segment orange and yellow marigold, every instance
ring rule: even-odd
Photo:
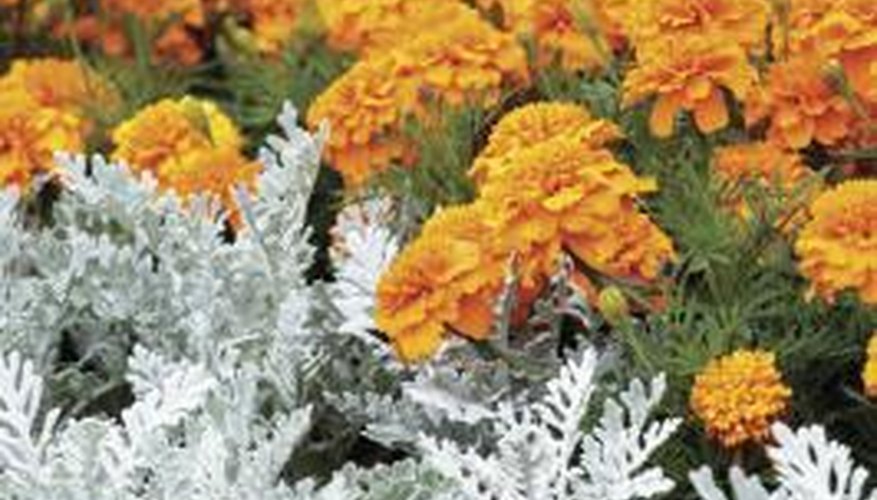
[[[728,448],[733,448],[749,443],[762,443],[769,435],[770,427],[788,408],[792,390],[784,383],[775,363],[775,356],[771,353],[759,350],[739,350],[729,355],[711,360],[696,378],[691,393],[690,404],[694,413],[703,423],[708,434]]]
[[[425,224],[419,237],[402,251],[378,284],[376,324],[387,334],[401,358],[407,361],[417,361],[432,355],[438,348],[447,329],[451,328],[470,338],[483,339],[489,335],[493,324],[493,303],[502,288],[508,256],[499,253],[499,249],[491,244],[491,227],[484,222],[485,216],[482,205],[474,204],[443,209]]]
[[[621,137],[621,130],[613,123],[592,117],[586,108],[575,104],[559,102],[541,102],[526,105],[516,109],[504,116],[491,132],[488,143],[475,161],[470,174],[479,185],[488,181],[493,166],[502,164],[504,158],[559,136],[575,136],[581,139],[583,148],[596,150]]]
[[[727,43],[718,38],[691,38],[672,38],[648,45],[648,50],[640,50],[637,55],[637,63],[628,73],[623,84],[623,106],[630,106],[651,96],[657,97],[650,118],[651,131],[657,136],[667,137],[673,134],[675,118],[679,111],[685,110],[693,112],[696,125],[703,133],[711,133],[723,128],[729,123],[729,110],[722,90],[727,90],[735,97],[742,98],[749,92],[756,80],[755,70],[748,63],[746,54],[739,46]]]
[[[810,293],[831,301],[840,293],[848,290],[856,292],[865,304],[877,305],[877,180],[855,180],[846,182],[820,195],[811,206],[812,220],[804,226],[794,247],[800,260],[800,271],[811,282]]]
[[[240,152],[243,140],[233,123],[212,103],[188,97],[177,100],[166,99],[145,108],[132,118],[115,129],[112,135],[116,147],[113,153],[114,160],[126,162],[134,171],[148,171],[158,180],[160,187],[173,190],[184,198],[197,193],[211,193],[218,197],[235,218],[237,213],[231,189],[239,185],[253,189],[260,169],[257,163],[247,160]]]

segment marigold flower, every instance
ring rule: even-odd
[[[612,276],[643,280],[655,280],[663,263],[673,258],[672,244],[667,236],[637,209],[635,197],[657,189],[654,180],[637,178],[628,167],[615,161],[607,151],[586,151],[575,137],[560,136],[508,157],[505,165],[497,167],[489,182],[483,186],[480,200],[490,207],[489,216],[499,230],[494,244],[520,250],[523,255],[542,255],[538,260],[542,262],[553,262],[559,248],[565,247],[593,269]]]
[[[866,396],[873,398],[877,396],[877,330],[872,335],[872,336],[867,346],[867,358],[865,366],[862,373],[862,378]]]
[[[746,120],[751,124],[766,117],[770,118],[769,139],[787,148],[800,149],[808,146],[814,140],[826,145],[834,145],[849,135],[851,123],[855,116],[848,102],[830,84],[824,63],[818,58],[799,57],[777,63],[771,67],[765,87],[751,96],[746,107]]]
[[[490,135],[488,143],[473,164],[470,174],[480,186],[489,179],[492,166],[501,163],[502,158],[556,137],[564,135],[575,136],[581,139],[583,148],[596,150],[621,137],[621,132],[616,124],[604,120],[594,119],[584,107],[572,103],[550,102],[541,102],[522,106],[505,115],[496,125]]]
[[[687,36],[720,38],[724,44],[737,44],[749,50],[759,49],[764,45],[768,22],[768,3],[763,0],[655,0],[651,2],[645,2],[636,10],[639,14],[634,17],[635,21],[634,36],[637,44],[647,43],[657,37],[674,37]]]
[[[112,156],[114,160],[127,162],[134,171],[150,170],[155,176],[166,162],[178,160],[181,156],[194,150],[222,147],[238,150],[243,146],[243,139],[232,121],[214,104],[187,96],[178,100],[164,99],[141,110],[132,118],[118,126],[112,133],[112,139],[116,146]]]
[[[714,132],[725,127],[729,121],[729,113],[721,89],[728,89],[737,99],[746,96],[756,79],[755,71],[748,63],[745,52],[737,45],[729,44],[718,38],[683,38],[668,39],[648,45],[648,50],[639,50],[637,64],[628,74],[623,85],[623,106],[630,106],[653,95],[657,96],[650,118],[650,128],[656,136],[667,137],[673,134],[675,116],[681,109],[692,111],[698,128],[705,133]]]
[[[602,11],[595,9],[591,3],[580,0],[496,0],[491,3],[483,3],[482,8],[492,8],[496,6],[500,8],[505,28],[519,35],[532,37],[537,47],[537,63],[541,66],[547,66],[559,58],[560,66],[569,71],[592,70],[600,67],[606,62],[598,44],[602,44],[601,23],[607,20]],[[581,23],[589,23],[595,33],[588,34],[582,28]]]
[[[497,102],[504,87],[521,86],[529,81],[529,73],[525,51],[514,37],[493,28],[490,24],[473,14],[472,16],[461,16],[443,25],[440,29],[422,34],[399,48],[397,73],[400,78],[407,78],[420,93],[440,102],[456,106],[466,103],[480,103],[487,106]]]
[[[449,326],[467,337],[482,339],[489,335],[493,322],[493,304],[502,288],[507,256],[498,255],[490,240],[491,228],[486,224],[481,205],[472,204],[443,209],[425,224],[419,237],[404,249],[380,280],[377,291],[376,325],[389,336],[401,359],[408,361],[416,361],[429,357],[438,349],[445,331]]]
[[[492,28],[484,21],[462,16],[433,32],[426,33],[386,53],[365,58],[338,79],[314,101],[308,115],[308,124],[313,127],[326,119],[332,131],[325,157],[344,177],[349,187],[361,186],[372,174],[386,169],[394,163],[406,165],[412,163],[414,153],[402,133],[403,120],[413,116],[428,117],[427,99],[455,106],[469,101],[488,105],[497,100],[503,86],[523,83],[528,76],[525,53],[513,38]]]
[[[14,61],[9,71],[0,81],[0,93],[15,92],[22,89],[40,107],[51,108],[63,113],[77,114],[82,119],[86,114],[86,110],[99,107],[110,108],[119,104],[119,96],[110,83],[89,68],[76,61],[48,58],[42,59],[23,59]]]
[[[235,223],[238,217],[237,207],[231,190],[240,184],[253,190],[260,169],[258,163],[247,161],[240,152],[243,140],[233,123],[212,103],[188,97],[177,100],[165,99],[146,108],[114,130],[112,136],[116,146],[113,156],[114,160],[126,162],[134,171],[149,170],[162,188],[174,191],[184,199],[196,193],[212,193],[222,201]]]
[[[729,355],[711,360],[696,378],[691,394],[690,405],[696,416],[702,420],[709,435],[718,440],[727,448],[734,448],[750,442],[760,443],[770,435],[770,426],[787,410],[792,391],[783,381],[780,373],[775,366],[775,357],[773,353],[759,350],[739,350]]]
[[[291,39],[304,16],[305,0],[233,0],[233,9],[246,14],[249,18],[256,47],[260,52],[268,54],[278,54],[287,42]]]
[[[316,4],[327,29],[329,45],[337,50],[354,52],[362,54],[377,53],[395,48],[428,31],[455,21],[460,17],[477,18],[478,14],[462,2],[455,0],[433,0],[427,3],[420,0],[374,0],[367,2],[359,0],[317,0]]]
[[[325,156],[328,163],[342,174],[346,185],[353,187],[361,186],[373,174],[385,170],[395,163],[410,164],[412,160],[411,147],[403,137],[401,130],[405,116],[415,108],[416,99],[415,92],[408,82],[394,78],[395,59],[393,53],[383,57],[367,58],[357,63],[319,95],[309,109],[307,120],[309,125],[315,128],[325,120],[330,124],[331,132],[325,151]]]
[[[57,151],[79,152],[85,147],[82,135],[83,123],[76,114],[49,107],[40,106],[26,94],[3,91],[0,95],[0,186],[15,185],[26,189],[34,175],[53,170],[53,155]]]
[[[810,209],[812,220],[803,227],[795,246],[796,252],[800,259],[799,267],[802,273],[811,283],[810,293],[832,302],[841,291],[850,290],[857,292],[864,304],[877,305],[877,180],[857,180],[845,182],[817,197]]]

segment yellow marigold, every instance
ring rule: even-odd
[[[101,0],[104,12],[131,14],[144,19],[152,19],[158,21],[165,21],[175,16],[181,16],[183,21],[190,26],[202,26],[206,20],[201,0],[153,0],[149,1],[131,0]]]
[[[806,196],[805,201],[809,201],[818,193],[820,185],[814,173],[803,162],[802,158],[795,152],[786,150],[771,142],[755,142],[723,147],[715,152],[714,169],[718,179],[729,184],[755,183],[769,189],[771,193],[784,199],[794,194]],[[726,201],[736,213],[742,216],[748,216],[751,212],[742,193],[735,189],[732,197]],[[800,223],[805,221],[807,216],[806,208],[797,206],[787,213],[788,218],[783,220],[789,230],[793,229]],[[807,187],[806,192],[797,193],[796,189]]]
[[[257,49],[261,52],[269,54],[277,54],[292,37],[304,16],[305,0],[233,0],[233,7],[236,11],[246,14],[249,18]]]
[[[419,237],[405,248],[382,277],[378,285],[377,298],[376,325],[390,338],[400,358],[407,361],[416,361],[429,357],[437,350],[447,327],[471,338],[482,339],[489,335],[493,319],[492,306],[502,287],[507,259],[496,254],[490,240],[491,228],[484,223],[485,217],[481,205],[474,204],[443,209],[425,224]]]
[[[800,259],[799,267],[802,273],[811,283],[810,293],[831,301],[841,292],[847,290],[856,291],[865,304],[877,305],[877,180],[847,181],[817,197],[811,207],[812,220],[805,225],[795,245],[796,252]]]
[[[696,416],[702,421],[709,435],[718,440],[727,448],[734,448],[750,442],[760,443],[769,436],[770,426],[787,410],[792,390],[784,384],[781,374],[776,368],[774,354],[758,350],[739,350],[727,356],[711,360],[696,378],[691,394],[690,405]]]
[[[867,346],[867,358],[865,366],[862,373],[862,378],[865,392],[868,397],[877,397],[877,332],[874,332]]]
[[[178,100],[164,99],[141,110],[132,118],[118,126],[111,135],[116,147],[112,156],[114,160],[126,162],[135,171],[148,170],[157,176],[165,163],[169,161],[178,161],[182,156],[195,150],[219,147],[226,147],[237,151],[243,146],[243,139],[232,121],[214,104],[187,96]]]
[[[629,279],[651,280],[657,277],[662,263],[673,258],[672,245],[668,237],[645,216],[638,212],[635,196],[657,189],[654,180],[637,178],[628,167],[614,160],[609,152],[584,150],[576,137],[560,136],[505,158],[506,165],[498,167],[488,183],[483,186],[480,201],[491,208],[487,211],[493,224],[500,228],[494,244],[503,247],[520,249],[522,255],[542,255],[538,260],[549,263],[553,260],[551,253],[564,246],[585,263],[599,272]]]
[[[787,148],[798,149],[809,146],[814,140],[826,145],[834,145],[848,136],[855,115],[848,102],[835,89],[829,81],[829,75],[824,62],[818,58],[802,56],[777,63],[771,66],[765,86],[751,96],[746,107],[746,120],[751,124],[765,118],[770,118],[769,139]]]
[[[563,135],[576,135],[582,139],[583,147],[596,150],[621,137],[621,131],[614,123],[593,118],[586,108],[572,103],[552,102],[540,102],[523,106],[514,110],[503,117],[492,130],[487,146],[482,150],[472,167],[471,174],[479,185],[489,180],[491,167],[504,157],[515,154],[521,150],[532,147],[544,141]]]
[[[768,3],[763,0],[656,0],[649,2],[643,2],[636,11],[634,34],[636,44],[647,43],[657,37],[700,36],[721,38],[723,44],[738,44],[747,49],[756,49],[760,52],[765,43],[768,21]]]
[[[529,73],[525,51],[513,36],[494,28],[475,14],[469,16],[460,16],[442,25],[437,29],[428,31],[398,48],[397,78],[406,79],[422,94],[450,105],[457,106],[467,102],[476,102],[486,106],[497,102],[504,87],[521,86],[529,81]]]
[[[476,17],[477,13],[458,0],[433,0],[426,2],[419,0],[373,0],[366,2],[359,0],[317,0],[316,4],[328,31],[328,42],[334,49],[362,53],[375,53],[393,49],[425,32],[454,21],[461,17]]]
[[[675,116],[681,110],[693,111],[697,128],[707,134],[725,127],[729,121],[729,112],[721,89],[727,89],[740,100],[748,93],[756,78],[755,70],[749,65],[745,52],[737,45],[728,43],[720,38],[710,37],[679,38],[671,37],[648,45],[648,49],[639,50],[637,63],[627,76],[623,84],[623,106],[630,106],[653,95],[657,97],[651,113],[650,128],[656,136],[667,137],[673,134]]]
[[[195,193],[210,193],[218,198],[231,216],[232,223],[236,223],[239,217],[232,190],[240,184],[253,190],[260,169],[257,163],[246,160],[240,152],[243,140],[233,123],[212,103],[188,97],[177,100],[165,99],[146,108],[114,130],[113,137],[116,147],[113,156],[114,160],[126,162],[134,171],[150,171],[162,188],[175,191],[184,200]]]
[[[360,186],[372,175],[386,169],[394,163],[410,164],[412,159],[411,148],[402,136],[401,129],[406,113],[412,112],[415,107],[416,98],[414,89],[406,82],[392,77],[396,61],[392,53],[383,57],[367,58],[357,63],[319,95],[309,109],[307,120],[309,125],[314,128],[324,121],[329,122],[331,133],[324,152],[327,162],[342,174],[346,185],[353,187]]]
[[[473,102],[489,104],[498,100],[502,87],[523,83],[528,78],[525,53],[512,37],[492,28],[483,20],[461,17],[392,50],[364,58],[338,79],[315,100],[308,114],[308,124],[313,127],[326,119],[332,131],[325,157],[344,177],[349,186],[360,186],[374,173],[384,170],[394,163],[411,164],[414,153],[402,135],[402,126],[405,119],[415,115],[423,117],[429,108],[426,100],[434,100],[451,105]]]
[[[81,119],[75,114],[54,108],[40,106],[25,93],[4,91],[0,93],[0,186],[15,185],[26,188],[35,174],[52,171],[54,162],[53,155],[56,151],[81,152],[85,146],[82,131],[83,127]]]
[[[558,60],[563,68],[570,71],[598,69],[605,63],[601,48],[596,44],[602,44],[601,22],[609,21],[591,2],[580,0],[497,0],[491,3],[483,3],[481,7],[488,9],[498,7],[502,13],[503,23],[507,29],[523,36],[532,37],[537,47],[537,62],[541,67]],[[594,33],[588,34],[581,24],[586,24]]]
[[[76,61],[48,58],[42,59],[24,59],[14,61],[8,73],[0,79],[0,93],[13,92],[20,90],[26,92],[39,107],[52,108],[64,113],[72,113],[83,117],[87,109],[98,107],[108,108],[119,104],[119,98],[114,88],[100,75]]]

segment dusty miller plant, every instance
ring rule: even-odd
[[[856,465],[851,456],[851,450],[846,446],[828,439],[824,427],[817,425],[801,428],[795,431],[780,422],[773,426],[772,431],[777,444],[767,449],[768,456],[772,460],[780,485],[771,492],[758,476],[748,476],[738,467],[730,468],[729,478],[734,500],[877,500],[877,490],[868,494],[865,490],[865,484],[869,474],[865,468]],[[707,466],[691,473],[689,478],[703,500],[729,500],[727,496],[716,483],[712,472]]]

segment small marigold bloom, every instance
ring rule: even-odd
[[[728,448],[734,448],[749,443],[761,443],[770,435],[770,427],[788,408],[792,390],[783,382],[780,372],[776,368],[774,354],[758,350],[739,350],[729,355],[711,360],[696,378],[691,394],[690,403],[693,412],[703,422],[708,434]]]
[[[513,36],[495,29],[488,23],[474,15],[458,17],[435,30],[427,32],[415,38],[398,49],[398,64],[396,71],[400,78],[408,79],[420,94],[453,106],[458,106],[468,102],[489,105],[498,102],[502,88],[524,85],[530,80],[525,51]]]
[[[240,184],[253,190],[260,169],[257,163],[247,161],[239,151],[244,141],[231,121],[215,104],[188,97],[177,100],[165,99],[144,109],[128,121],[120,125],[112,134],[116,147],[112,159],[126,163],[136,172],[149,170],[162,188],[175,191],[184,200],[195,193],[210,193],[217,196],[231,215],[232,223],[236,223],[239,217],[232,190]]]
[[[768,22],[768,3],[763,0],[655,0],[643,4],[635,18],[635,40],[637,44],[647,43],[657,37],[667,37],[696,36],[720,38],[723,43],[738,44],[747,49],[761,52],[765,44]]]
[[[393,164],[413,164],[414,152],[402,132],[404,121],[413,116],[429,119],[427,99],[455,106],[468,102],[476,102],[486,105],[498,100],[502,87],[524,83],[528,77],[525,53],[512,37],[492,28],[484,21],[462,16],[432,32],[422,35],[392,50],[364,58],[338,79],[316,99],[308,114],[308,125],[315,127],[326,119],[332,131],[326,151],[326,160],[342,174],[348,186],[359,187],[375,173],[385,170]]]
[[[865,366],[862,373],[862,378],[866,396],[873,398],[877,396],[877,332],[874,332],[867,346],[867,358]]]
[[[816,196],[819,184],[815,180],[815,175],[803,162],[802,158],[797,153],[783,149],[772,142],[756,142],[723,147],[716,151],[714,165],[715,173],[720,180],[728,184],[755,183],[765,188],[770,188],[771,192],[784,197],[792,194],[806,182],[812,183],[812,189],[808,188],[806,196]],[[738,214],[745,216],[750,213],[744,198],[741,194],[727,201]],[[806,217],[806,210],[802,210],[793,219],[800,222]]]
[[[267,54],[278,54],[294,35],[304,15],[305,0],[232,0],[232,8],[236,11],[245,14],[249,19],[256,47],[261,52]]]
[[[752,124],[764,118],[771,119],[767,138],[786,148],[799,149],[809,146],[813,140],[826,145],[834,145],[848,136],[855,115],[848,102],[833,87],[829,80],[829,74],[823,62],[817,58],[799,57],[775,64],[771,67],[765,86],[754,93],[746,103],[746,122]]]
[[[49,58],[18,60],[14,61],[9,71],[0,81],[0,93],[13,92],[20,89],[27,93],[38,106],[55,109],[61,112],[76,114],[83,118],[87,109],[98,107],[108,108],[118,105],[119,97],[110,83],[89,68],[75,61]]]
[[[134,171],[149,170],[156,176],[166,162],[179,160],[183,155],[195,150],[222,147],[238,150],[243,146],[243,139],[234,124],[215,104],[190,97],[185,97],[179,100],[165,99],[143,109],[130,119],[117,127],[111,135],[116,147],[112,156],[114,160],[127,162]]]
[[[536,145],[544,141],[563,135],[575,135],[581,138],[583,147],[596,150],[621,137],[621,132],[615,123],[593,118],[586,108],[572,103],[542,102],[522,106],[505,115],[496,125],[490,135],[488,143],[474,163],[470,174],[480,186],[489,179],[491,169],[500,159]]]
[[[657,137],[667,137],[672,136],[676,114],[682,109],[693,112],[697,128],[707,134],[724,128],[729,123],[729,112],[721,89],[726,89],[739,99],[743,98],[750,90],[756,78],[755,70],[749,65],[745,52],[738,46],[717,38],[670,38],[648,45],[648,49],[639,51],[637,64],[628,74],[623,85],[623,105],[628,107],[655,94],[656,98],[650,119],[650,128]]]
[[[410,164],[412,160],[411,148],[400,132],[406,114],[415,109],[416,97],[414,89],[406,82],[393,77],[395,61],[392,53],[384,57],[367,58],[357,63],[319,95],[309,109],[307,120],[310,127],[316,127],[325,120],[330,124],[331,133],[324,153],[328,163],[342,174],[346,185],[352,187],[360,186],[375,173],[385,170],[395,163]]]
[[[812,220],[803,227],[795,246],[796,252],[800,259],[799,267],[802,273],[811,283],[810,293],[831,302],[842,292],[849,289],[857,292],[864,303],[877,306],[877,180],[845,181],[835,188],[820,195],[811,206]]]
[[[373,0],[366,2],[359,0],[317,0],[317,6],[327,29],[329,45],[337,50],[354,52],[362,54],[377,53],[398,47],[425,32],[453,22],[462,17],[477,18],[477,12],[457,0],[434,0],[427,2],[420,0]]]
[[[440,346],[445,330],[449,327],[470,338],[483,339],[489,335],[493,324],[493,304],[502,288],[506,265],[506,258],[495,253],[490,241],[491,229],[484,222],[484,215],[479,204],[445,208],[425,224],[419,237],[404,249],[380,280],[377,290],[376,324],[389,337],[401,358],[406,361],[419,361],[432,355]]]
[[[637,178],[628,167],[615,161],[607,151],[584,151],[576,137],[561,136],[505,158],[508,165],[497,168],[496,174],[483,186],[480,201],[490,207],[489,217],[499,229],[494,244],[504,247],[521,249],[522,255],[540,255],[541,262],[553,262],[560,247],[565,247],[593,269],[612,276],[643,280],[656,279],[662,263],[673,258],[672,242],[648,218],[637,211],[635,197],[656,190],[655,180]]]
[[[75,114],[57,109],[37,105],[26,93],[0,92],[0,186],[15,185],[26,189],[35,174],[52,171],[54,163],[53,156],[56,151],[79,152],[84,148],[84,140],[82,136],[83,125],[81,119]]]
[[[591,70],[604,66],[604,57],[598,44],[603,44],[602,23],[608,20],[599,9],[595,9],[591,3],[580,0],[497,0],[489,4],[483,4],[482,8],[489,9],[498,7],[502,14],[504,27],[518,35],[532,38],[537,48],[537,62],[539,66],[546,66],[558,60],[561,66],[568,71]],[[586,32],[589,28],[594,32],[590,35]]]

